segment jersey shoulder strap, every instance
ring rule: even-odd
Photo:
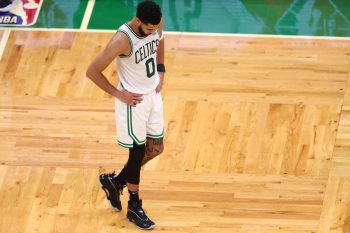
[[[128,38],[130,47],[130,51],[128,55],[122,55],[119,57],[130,57],[133,53],[133,51],[134,49],[132,36],[130,30],[126,25],[127,24],[124,24],[118,28],[117,33],[123,33]]]

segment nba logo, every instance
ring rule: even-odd
[[[43,0],[1,0],[0,5],[0,26],[29,26],[35,23],[39,13]]]

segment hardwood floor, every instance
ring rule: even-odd
[[[143,167],[141,189],[145,209],[158,226],[153,232],[183,232],[292,233],[349,233],[350,229],[350,84],[349,76],[350,40],[265,37],[177,35],[167,34],[166,39],[166,83],[163,91],[165,122],[165,152]],[[115,213],[109,206],[97,181],[99,173],[121,169],[127,158],[127,150],[116,145],[113,99],[98,89],[85,75],[88,64],[104,46],[113,33],[11,30],[0,64],[0,217],[0,232],[139,232],[125,217],[127,194],[122,195],[124,207],[121,213]],[[105,72],[113,84],[119,82],[113,64]],[[4,35],[0,29],[0,38]]]

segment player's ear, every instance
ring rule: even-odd
[[[136,18],[136,22],[138,25],[139,27],[141,25],[141,21],[138,17],[134,17]]]
[[[161,20],[159,24],[159,29],[163,29],[164,24],[163,19],[162,17]]]

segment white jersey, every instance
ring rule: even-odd
[[[159,77],[156,66],[157,62],[156,60],[157,52],[158,45],[160,40],[159,35],[157,31],[152,34],[145,37],[141,37],[136,34],[129,25],[125,23],[118,28],[118,33],[124,33],[128,38],[130,43],[130,47],[131,53],[125,56],[117,56],[117,70],[122,86],[128,91],[135,93],[142,94],[146,94],[150,93],[155,90],[159,82]]]

